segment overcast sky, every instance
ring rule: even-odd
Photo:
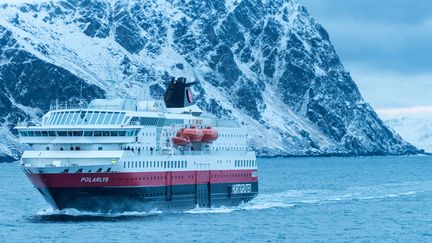
[[[365,99],[375,108],[384,113],[388,111],[395,113],[399,108],[401,112],[411,114],[417,111],[424,113],[430,110],[432,115],[432,0],[296,0],[306,6],[312,17],[313,17],[326,28],[335,47],[346,68],[350,71],[354,79],[358,85]]]

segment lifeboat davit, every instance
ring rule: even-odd
[[[185,128],[180,130],[181,136],[179,137],[188,137],[191,143],[192,142],[199,142],[202,140],[204,133],[203,135],[203,130],[199,129],[195,127],[190,127],[192,128]]]
[[[203,135],[201,142],[206,143],[211,143],[217,140],[218,136],[218,132],[217,130],[210,127],[206,127],[208,128],[202,129]]]
[[[190,144],[191,142],[188,137],[186,137],[176,136],[171,139],[172,143],[177,146],[186,146]]]

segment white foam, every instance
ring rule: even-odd
[[[134,216],[145,216],[157,214],[161,214],[162,212],[163,211],[156,210],[152,210],[148,212],[140,212],[136,211],[126,212],[117,213],[103,212],[79,211],[81,210],[73,209],[54,210],[50,208],[49,209],[45,209],[38,212],[37,215],[42,216],[52,216],[61,215],[77,217],[87,216],[100,217],[113,217]]]

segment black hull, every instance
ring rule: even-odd
[[[249,183],[229,183],[186,185],[131,187],[104,187],[60,188],[38,188],[39,191],[50,205],[55,209],[63,210],[61,209],[73,208],[81,211],[102,212],[146,212],[154,210],[167,211],[184,210],[196,208],[197,206],[202,207],[236,206],[253,199],[258,193],[258,182],[247,182]],[[247,186],[245,187],[239,187],[240,184]],[[238,186],[234,190],[233,186]]]

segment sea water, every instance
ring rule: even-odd
[[[19,169],[17,163],[7,164],[0,164],[0,242],[177,242],[331,242],[432,242],[432,156],[412,156],[408,157],[313,158],[258,159],[260,195],[250,202],[236,207],[200,208],[172,213],[158,211],[148,212],[127,212],[119,214],[103,214],[95,212],[82,212],[75,210],[53,211],[32,186]]]

